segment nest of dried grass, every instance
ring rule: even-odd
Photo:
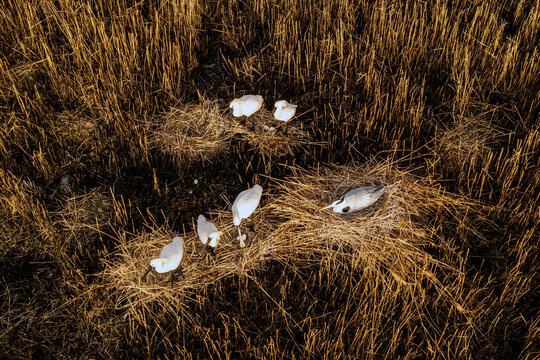
[[[270,111],[262,109],[248,119],[242,118],[234,118],[229,109],[217,101],[204,100],[199,104],[192,104],[179,108],[174,108],[159,118],[157,129],[153,131],[152,142],[154,146],[174,158],[177,163],[182,164],[195,161],[208,161],[219,155],[229,151],[229,145],[234,137],[246,143],[255,151],[261,154],[266,164],[270,163],[272,158],[287,155],[292,155],[296,149],[306,145],[315,145],[309,138],[308,132],[301,129],[301,124],[289,126],[285,135],[284,131],[285,123],[279,124],[274,120]]]
[[[171,156],[176,160],[181,162],[185,160],[192,161],[200,160],[207,161],[211,159],[221,152],[225,151],[231,138],[235,134],[230,129],[229,122],[225,115],[220,111],[218,102],[214,101],[204,101],[203,103],[195,105],[187,105],[181,108],[172,108],[158,119],[158,129],[153,133],[152,143],[163,152]]]
[[[411,172],[400,170],[389,162],[373,163],[361,166],[337,166],[309,171],[293,168],[293,176],[286,180],[277,182],[273,189],[265,191],[260,209],[249,219],[243,222],[243,230],[250,228],[246,249],[239,248],[229,209],[218,211],[211,216],[212,220],[224,234],[214,256],[200,256],[199,251],[202,246],[194,231],[184,235],[185,253],[181,266],[184,277],[179,277],[174,284],[167,283],[168,275],[154,273],[142,284],[140,279],[150,261],[175,234],[169,230],[158,229],[123,242],[117,253],[108,259],[101,277],[103,286],[110,292],[117,309],[131,322],[145,327],[148,319],[161,319],[166,314],[183,317],[189,321],[196,322],[196,316],[185,311],[190,303],[204,301],[200,295],[207,286],[231,277],[256,278],[255,271],[263,269],[269,260],[309,268],[314,266],[324,269],[337,284],[351,277],[342,271],[358,271],[362,283],[369,288],[363,294],[369,298],[382,291],[388,293],[372,310],[369,316],[383,317],[385,307],[397,306],[404,300],[411,308],[411,322],[429,307],[453,308],[455,313],[471,318],[474,310],[465,308],[462,283],[464,275],[460,268],[460,262],[450,255],[455,244],[437,232],[445,213],[451,212],[456,219],[461,212],[473,211],[474,204],[465,199],[445,193],[433,182],[413,176]],[[345,215],[317,210],[349,189],[370,184],[383,184],[387,186],[386,194],[372,207],[353,214]],[[423,322],[425,336],[438,327],[429,325],[430,319]]]
[[[289,124],[275,120],[272,112],[265,109],[262,109],[248,119],[241,119],[237,120],[236,131],[242,135],[242,139],[250,144],[253,148],[258,150],[262,154],[271,157],[273,156],[278,157],[283,155],[292,154],[296,147],[308,145],[317,145],[310,140],[309,133],[303,129],[301,120],[297,117],[290,120]]]

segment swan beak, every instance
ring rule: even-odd
[[[333,207],[334,205],[333,203],[329,205],[321,208],[318,208],[318,211],[320,211],[328,209]]]

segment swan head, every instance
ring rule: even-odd
[[[235,117],[239,117],[242,116],[241,110],[240,103],[239,99],[234,99],[230,104],[229,108],[232,108],[233,110],[233,114]]]
[[[159,271],[159,270],[163,269],[164,265],[164,260],[161,258],[151,259],[150,265],[155,268],[155,269]]]
[[[282,100],[275,102],[274,107],[278,108],[279,109],[287,105],[288,104],[286,100]]]
[[[210,243],[214,243],[211,245],[216,246],[219,240],[222,233],[221,231],[214,231],[209,235],[210,241]]]
[[[240,216],[238,212],[233,212],[233,222],[235,226],[239,226],[241,222],[241,220]]]
[[[343,197],[338,200],[335,201],[329,205],[319,209],[319,210],[323,210],[327,209],[332,208],[334,212],[336,212],[345,213],[349,211],[350,207],[344,202],[344,198]]]

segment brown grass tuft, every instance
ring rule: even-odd
[[[505,130],[498,127],[489,121],[489,112],[480,116],[466,117],[460,116],[445,130],[440,133],[438,143],[434,152],[440,155],[445,162],[445,167],[452,171],[465,173],[470,168],[475,168],[481,165],[485,161],[492,151],[498,147],[504,137],[509,135]]]
[[[158,128],[153,135],[151,143],[165,153],[171,156],[179,163],[199,161],[210,161],[222,152],[226,151],[235,132],[231,129],[230,120],[220,109],[217,101],[205,101],[199,105],[188,105],[182,108],[173,108],[156,120]]]

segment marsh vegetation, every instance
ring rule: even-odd
[[[6,0],[0,6],[0,357],[14,359],[45,358],[325,359],[342,358],[369,359],[537,359],[540,353],[539,261],[540,147],[540,5],[538,0],[413,2],[396,0],[357,1],[261,0],[246,1]],[[150,273],[144,283],[139,280],[153,258],[176,236],[184,237],[183,276],[171,285],[164,274]],[[318,210],[353,188],[385,184],[385,193],[373,206],[350,215]],[[257,183],[265,188],[259,209],[241,224],[248,236],[245,249],[239,248],[230,208],[235,195]],[[199,214],[207,215],[222,233],[214,254],[202,254],[195,223]],[[233,118],[229,102],[246,94],[261,94],[266,104],[247,122]],[[280,125],[272,116],[274,102],[283,99],[299,106],[286,132],[263,128]]]

